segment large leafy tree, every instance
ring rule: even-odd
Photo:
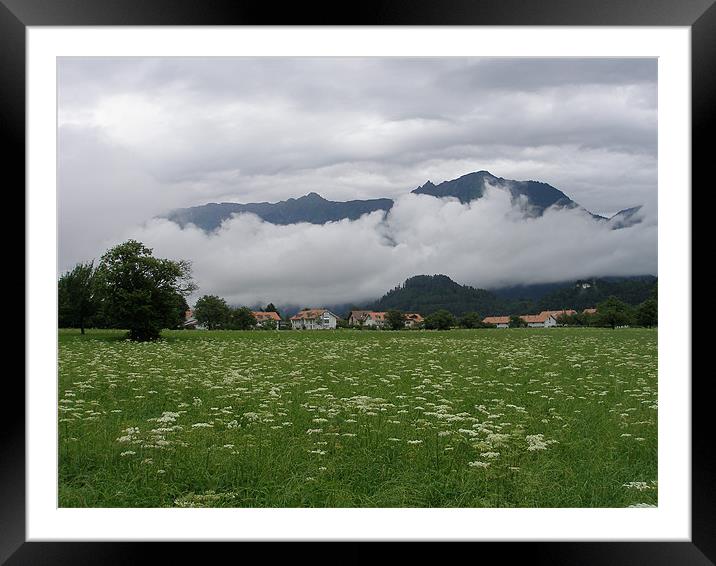
[[[638,324],[642,326],[650,328],[658,325],[658,306],[656,298],[649,298],[638,306],[637,308],[635,317]]]
[[[221,328],[225,328],[229,323],[231,312],[230,308],[224,299],[214,295],[205,295],[197,300],[194,310],[194,316],[199,323],[205,326],[210,330]]]
[[[95,294],[95,270],[93,262],[77,264],[72,270],[62,275],[58,282],[58,322],[60,327],[68,328],[80,328],[81,333],[85,334],[85,326],[97,309],[97,302]]]
[[[474,312],[468,312],[462,316],[459,321],[459,325],[464,328],[480,328],[482,325],[481,318],[478,313]]]
[[[597,323],[602,326],[607,326],[613,329],[619,326],[629,325],[633,320],[633,314],[630,306],[614,296],[610,296],[609,298],[597,306]]]
[[[400,330],[405,328],[405,317],[403,313],[399,310],[391,309],[393,310],[388,310],[385,317],[388,327],[393,330]]]
[[[240,330],[247,330],[255,327],[257,323],[256,320],[251,311],[248,307],[230,308],[229,328]]]
[[[424,324],[425,328],[427,329],[448,330],[456,323],[455,318],[450,312],[444,309],[441,309],[425,317]]]
[[[175,325],[178,311],[182,306],[178,301],[178,296],[185,297],[197,288],[191,279],[191,264],[185,260],[176,261],[154,257],[150,248],[135,240],[129,240],[112,248],[103,255],[96,273],[97,287],[105,317],[115,325],[129,329],[129,338],[138,342],[158,339],[163,328],[170,328]]]

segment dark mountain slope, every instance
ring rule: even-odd
[[[531,180],[527,181],[520,181],[510,180],[495,176],[487,171],[478,171],[436,185],[429,181],[424,185],[413,190],[413,194],[425,194],[437,197],[454,197],[464,204],[480,198],[484,195],[485,183],[509,191],[514,202],[525,196],[529,206],[529,213],[533,216],[541,216],[546,209],[552,206],[559,208],[576,208],[580,206],[561,191],[546,183]],[[597,215],[592,215],[598,218],[604,218]]]
[[[418,275],[410,278],[385,294],[382,298],[367,307],[379,311],[394,309],[426,315],[443,308],[458,316],[471,311],[478,312],[481,316],[513,314],[535,314],[543,310],[571,309],[580,310],[594,307],[612,295],[634,307],[650,297],[657,283],[657,278],[650,275],[631,277],[609,277],[558,283],[529,285],[492,290],[480,289],[457,283],[445,275]]]
[[[221,223],[235,213],[247,212],[255,214],[265,221],[273,224],[284,225],[304,222],[318,224],[345,219],[354,220],[365,214],[378,210],[387,211],[392,207],[393,201],[389,199],[356,200],[344,202],[329,201],[314,192],[299,198],[273,203],[268,202],[243,204],[233,203],[211,203],[201,206],[179,209],[173,211],[167,215],[168,219],[182,226],[192,223],[203,230],[210,232],[219,227]]]

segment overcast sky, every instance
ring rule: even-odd
[[[464,283],[483,285],[535,282],[578,275],[656,273],[657,121],[657,59],[316,58],[60,58],[58,63],[59,217],[59,271],[99,256],[111,245],[131,236],[140,237],[160,255],[192,258],[201,293],[216,293],[240,303],[256,300],[324,302],[377,297],[410,274],[443,272]],[[566,212],[552,223],[516,221],[500,194],[470,206],[416,197],[402,198],[385,223],[375,216],[329,226],[270,227],[246,215],[232,220],[214,237],[151,219],[174,208],[214,202],[274,202],[314,191],[331,200],[403,196],[428,180],[437,183],[482,169],[507,179],[547,181],[592,212],[606,215],[642,203],[647,220],[637,229],[592,233],[593,226]],[[338,265],[354,245],[349,264],[324,275],[321,283],[281,284],[295,268],[294,259]],[[267,257],[274,263],[265,277]],[[510,221],[516,227],[507,234],[504,229]]]

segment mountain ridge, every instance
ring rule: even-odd
[[[253,213],[266,222],[279,225],[284,225],[304,222],[318,224],[346,219],[355,220],[366,214],[377,211],[387,212],[395,205],[391,198],[357,199],[346,201],[330,201],[313,191],[303,196],[275,202],[241,203],[222,202],[176,209],[163,216],[183,227],[191,223],[209,233],[219,228],[223,222],[236,213]],[[591,215],[595,220],[611,223],[613,229],[627,228],[641,221],[640,206],[624,209],[609,218],[592,213],[574,201],[557,188],[540,181],[517,181],[495,176],[487,171],[483,170],[463,175],[455,179],[444,181],[436,185],[430,181],[412,190],[411,194],[427,195],[437,198],[457,198],[461,203],[465,204],[484,197],[486,184],[509,192],[513,203],[521,205],[526,217],[540,217],[548,208],[567,209],[579,209]]]

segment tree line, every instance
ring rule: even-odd
[[[129,329],[130,340],[141,341],[157,340],[162,329],[184,328],[185,314],[190,308],[185,298],[199,287],[191,280],[191,263],[185,260],[176,261],[154,257],[152,250],[136,240],[129,240],[108,250],[101,258],[97,266],[92,262],[80,263],[60,277],[58,283],[58,324],[60,328],[79,328],[82,335],[88,327]],[[230,307],[223,298],[212,295],[205,295],[197,301],[194,311],[196,321],[210,329],[247,329],[257,327],[257,322],[249,307]],[[262,328],[276,328],[276,321],[265,321],[258,326]],[[265,310],[279,313],[272,303]]]
[[[410,312],[419,312],[424,315],[443,309],[458,317],[474,312],[496,315],[507,315],[516,313],[539,312],[546,310],[574,309],[580,311],[603,302],[611,297],[615,297],[627,304],[637,307],[652,295],[657,281],[655,277],[647,276],[630,279],[605,277],[569,283],[517,287],[491,291],[457,283],[445,275],[417,275],[409,278],[402,284],[390,290],[379,300],[361,307],[355,306],[356,310],[386,311],[393,309]],[[534,296],[530,294],[535,287],[542,291]]]
[[[191,263],[185,260],[176,261],[154,257],[150,248],[135,240],[129,240],[108,250],[101,258],[97,266],[92,262],[80,263],[60,277],[58,283],[58,325],[63,328],[79,328],[83,335],[87,327],[128,329],[130,340],[143,341],[158,339],[163,328],[182,328],[189,306],[185,298],[199,288],[191,279]],[[635,307],[613,296],[600,303],[595,314],[580,313],[559,316],[558,324],[569,326],[602,326],[614,328],[621,326],[656,326],[658,321],[657,288],[655,284],[650,297]],[[248,307],[230,307],[223,298],[213,295],[205,295],[197,301],[194,311],[196,321],[210,329],[247,329],[257,327],[257,321]],[[427,315],[421,326],[427,329],[446,330],[453,327],[472,328],[490,327],[477,312],[471,311],[457,317],[447,309],[440,309]],[[405,328],[405,313],[394,308],[386,311],[386,328],[397,330]],[[525,326],[524,320],[512,315],[509,326]],[[276,328],[275,320],[260,323],[263,328]],[[278,312],[273,303],[265,306],[265,311]]]
[[[594,313],[579,312],[572,314],[563,314],[557,317],[557,324],[563,326],[585,326],[615,328],[625,326],[637,326],[650,328],[658,326],[658,293],[655,285],[650,297],[635,307],[613,296],[598,304]],[[496,325],[482,322],[483,318],[477,312],[469,312],[459,317],[454,316],[451,312],[444,308],[426,316],[421,327],[426,329],[445,330],[456,327],[469,329],[476,328],[494,328]],[[393,330],[405,329],[405,317],[401,310],[393,309],[386,312],[386,327]],[[519,315],[510,315],[508,324],[509,328],[520,328],[529,326]]]
[[[268,320],[258,323],[251,310],[246,306],[236,307],[230,306],[224,299],[215,295],[205,295],[197,300],[193,313],[197,322],[210,330],[220,329],[241,330],[247,330],[252,328],[277,329],[277,320]],[[280,317],[280,314],[274,305],[271,303],[264,308],[264,312],[276,312]]]

